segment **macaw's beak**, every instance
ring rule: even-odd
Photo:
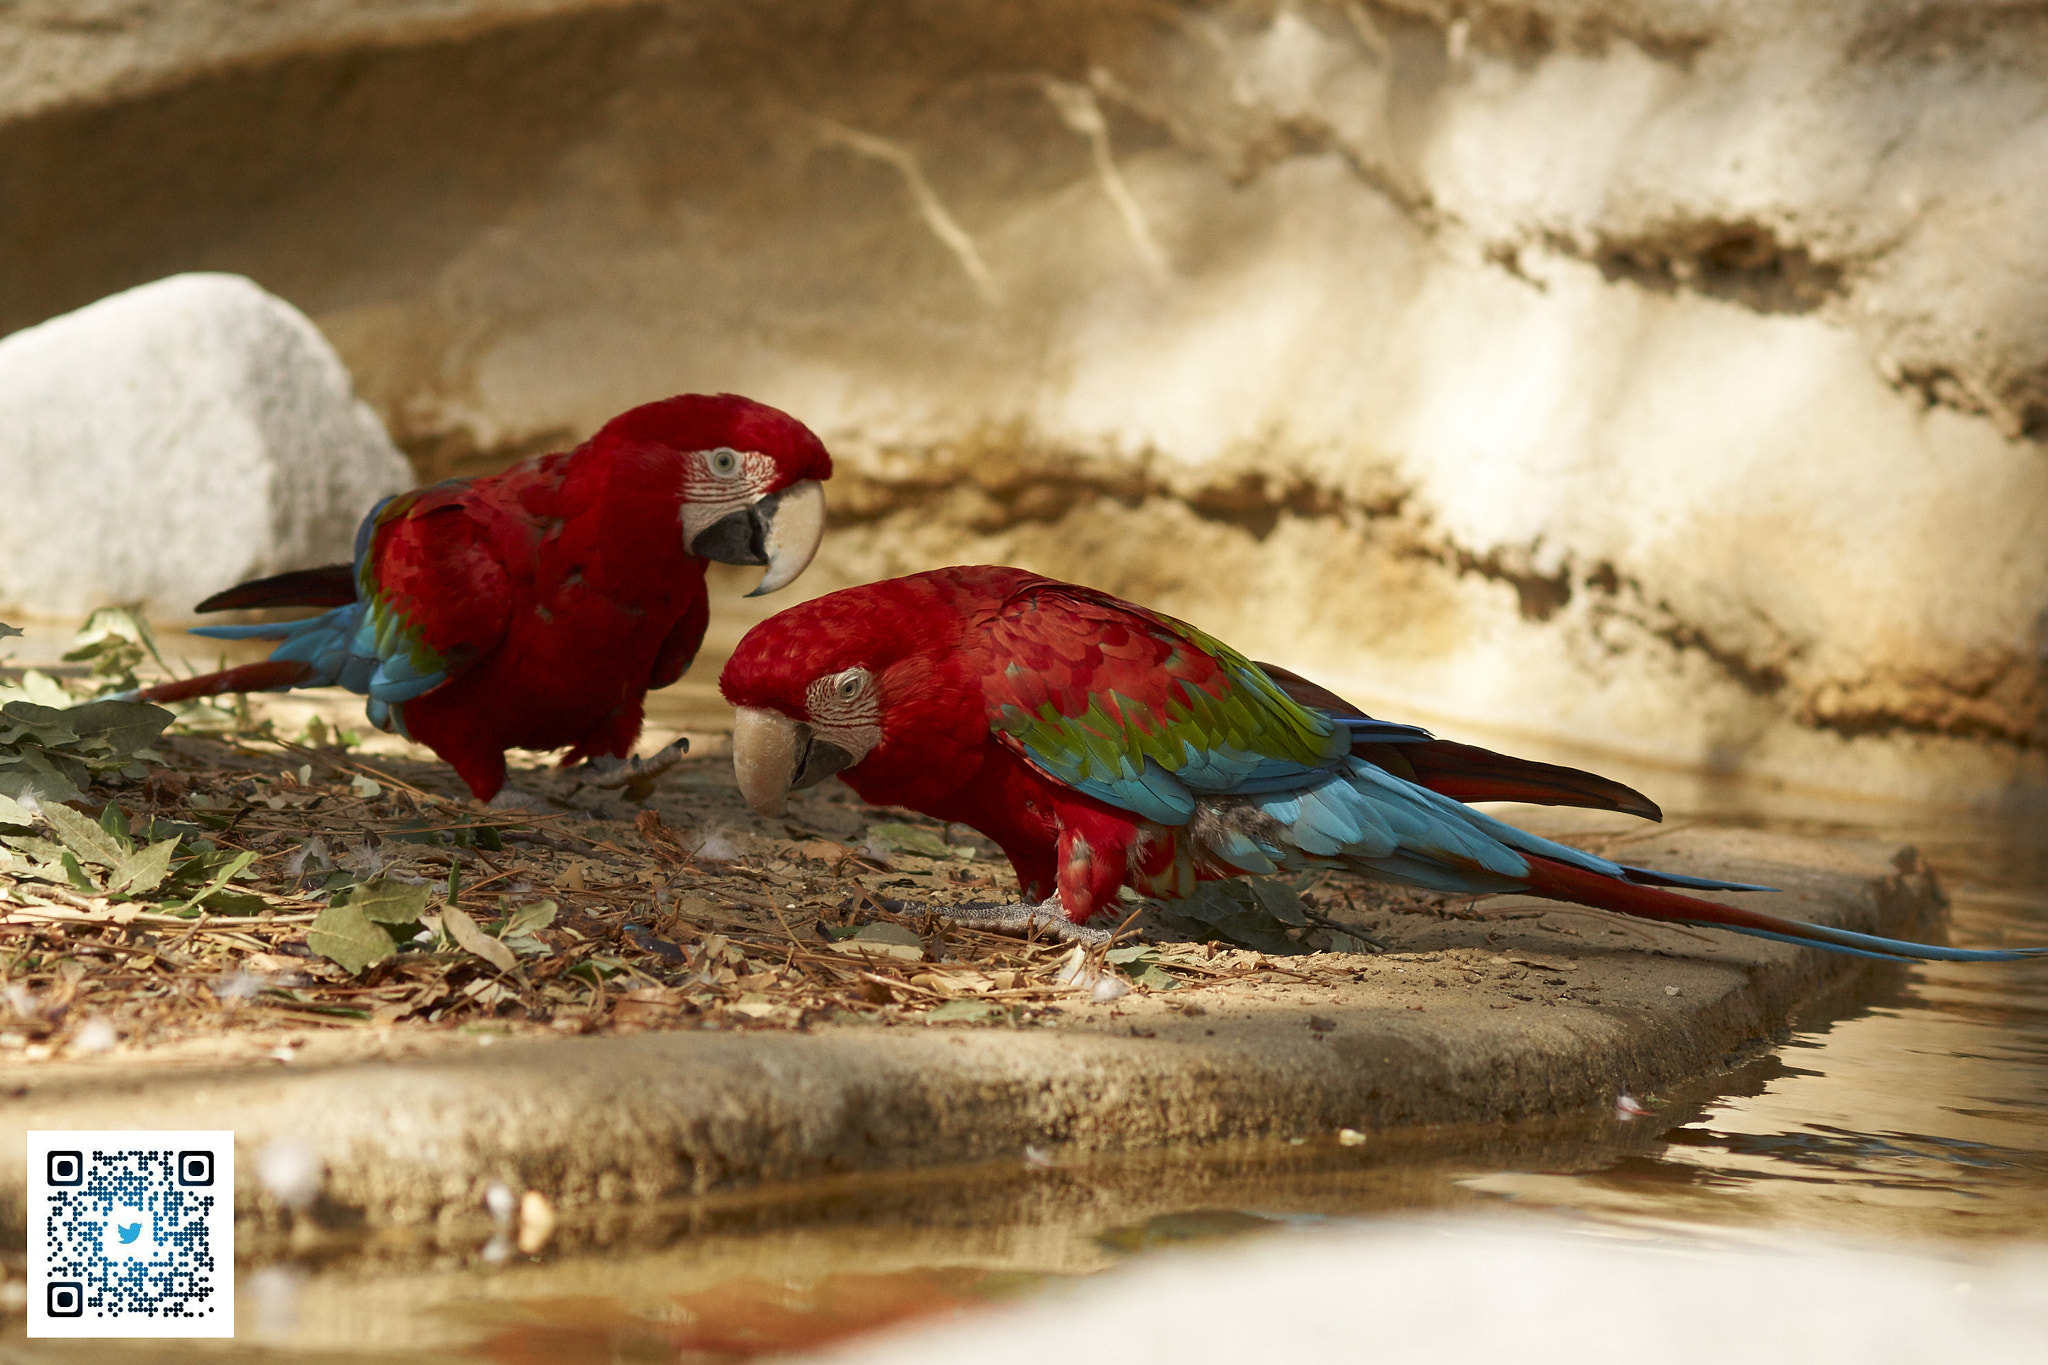
[[[747,707],[737,708],[733,738],[734,765],[738,784],[748,806],[757,814],[773,818],[785,814],[789,792],[818,784],[856,761],[848,751],[815,736],[810,726],[776,712]]]
[[[826,508],[821,484],[815,480],[804,480],[760,499],[745,508],[727,514],[700,532],[688,545],[690,552],[703,558],[736,565],[766,565],[767,573],[749,596],[757,596],[777,590],[797,578],[810,563],[822,539]]]

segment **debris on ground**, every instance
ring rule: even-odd
[[[1193,993],[1233,981],[1350,981],[1389,917],[1472,916],[1470,902],[1389,890],[1334,873],[1207,884],[1196,897],[1168,904],[1134,901],[1111,944],[1091,948],[980,931],[921,909],[933,904],[1018,900],[1007,860],[981,835],[899,811],[868,808],[838,783],[807,793],[772,827],[745,811],[725,757],[684,757],[678,747],[613,771],[525,772],[518,780],[547,797],[541,810],[479,808],[443,763],[351,750],[353,737],[315,723],[293,741],[242,711],[164,709],[88,697],[130,685],[156,650],[144,624],[125,614],[95,613],[65,672],[1,671],[0,807],[0,1052],[35,1058],[172,1042],[207,1032],[404,1026],[565,1033],[687,1028],[802,1029],[821,1022],[1044,1026],[1075,1005],[1170,992],[1194,1015]]]

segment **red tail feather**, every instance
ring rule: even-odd
[[[170,702],[229,693],[271,690],[290,686],[311,677],[314,669],[308,664],[297,661],[272,659],[142,689],[136,699],[147,702]]]
[[[1524,854],[1530,867],[1529,892],[1543,897],[1665,922],[1708,923],[1759,930],[1796,938],[1811,938],[1810,926],[1773,916],[1709,901],[1660,888],[1641,886],[1539,856]]]
[[[1624,784],[1582,770],[1504,755],[1475,746],[1441,740],[1397,746],[1415,771],[1417,783],[1462,802],[1493,800],[1610,809],[1661,822],[1662,812],[1654,802]]]
[[[274,607],[307,606],[329,607],[345,605],[358,600],[354,570],[351,564],[333,564],[304,570],[293,571],[241,584],[210,596],[194,609],[199,612]]]
[[[1479,747],[1442,740],[1397,743],[1363,742],[1354,746],[1352,753],[1429,789],[1462,802],[1493,800],[1607,809],[1661,821],[1661,808],[1631,787],[1582,770],[1508,756]],[[1364,711],[1319,685],[1273,664],[1258,664],[1295,702],[1337,715],[1364,715]]]

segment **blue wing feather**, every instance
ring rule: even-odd
[[[264,639],[281,641],[270,658],[306,663],[314,672],[293,687],[339,686],[367,697],[366,716],[378,729],[404,731],[402,705],[446,681],[451,671],[429,651],[424,651],[400,613],[374,598],[374,579],[367,566],[380,516],[393,499],[387,498],[379,502],[357,528],[353,561],[359,601],[296,622],[194,627],[189,633],[222,640]]]
[[[1185,894],[1194,876],[1296,872],[1315,866],[1338,866],[1383,880],[1456,895],[1531,891],[1672,923],[1710,925],[1749,935],[1884,960],[2001,961],[2048,954],[2048,949],[1970,950],[1924,945],[1744,912],[1669,895],[1655,902],[1631,901],[1623,887],[1769,892],[1771,887],[1634,868],[1524,831],[1343,749],[1317,759],[1314,744],[1297,745],[1284,757],[1249,750],[1246,716],[1225,704],[1180,733],[1183,753],[1157,748],[1156,738],[1096,715],[1065,717],[1048,703],[1040,717],[1006,701],[997,730],[1039,770],[1081,792],[1158,825],[1187,828],[1177,842],[1173,876],[1154,877],[1152,894]],[[1295,718],[1310,734],[1347,735],[1352,744],[1431,741],[1429,731],[1298,702]],[[1117,691],[1109,695],[1120,716],[1140,708]],[[1233,668],[1250,693],[1260,693],[1260,680]],[[1203,704],[1203,694],[1188,692],[1190,708]],[[1012,662],[1007,673],[1013,679],[1024,671]]]

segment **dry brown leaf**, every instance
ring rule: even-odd
[[[484,932],[468,914],[452,903],[442,906],[440,913],[443,926],[458,945],[489,963],[500,971],[510,973],[516,968],[516,957],[509,947]]]

